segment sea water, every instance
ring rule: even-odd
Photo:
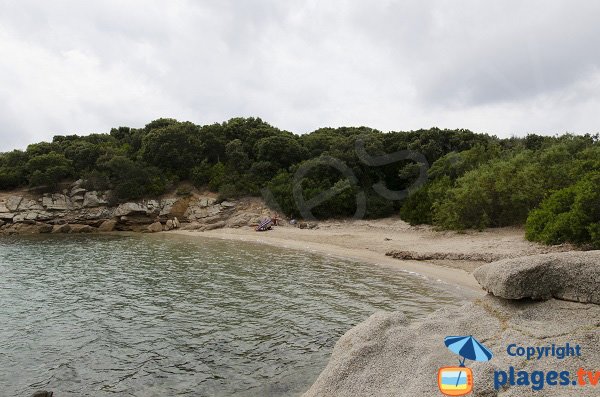
[[[422,279],[392,269],[266,246],[185,236],[132,234],[128,235],[84,235],[0,236],[0,396],[27,396],[39,389],[53,390],[56,397],[81,396],[278,396],[299,395],[309,387],[326,364],[335,342],[343,333],[378,310],[398,310],[413,318],[421,317],[444,305],[455,303],[458,298]]]

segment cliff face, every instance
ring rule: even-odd
[[[256,223],[262,217],[269,215],[270,211],[257,199],[247,199],[231,202],[226,201],[218,202],[214,196],[209,194],[194,194],[184,197],[174,196],[134,201],[111,205],[109,202],[110,192],[89,191],[81,187],[81,181],[77,181],[60,193],[46,194],[39,196],[28,193],[11,193],[0,195],[0,233],[8,234],[64,233],[122,230],[127,231],[158,231],[176,228],[195,229],[208,229],[222,227],[236,227]]]
[[[458,365],[458,356],[447,349],[443,343],[446,336],[473,335],[495,354],[489,362],[466,361],[466,365],[473,370],[474,380],[473,396],[597,396],[600,384],[593,386],[586,374],[587,385],[573,385],[572,381],[579,382],[577,373],[581,367],[593,375],[600,370],[600,307],[594,293],[600,289],[600,250],[584,253],[565,253],[549,255],[538,255],[493,263],[480,270],[478,280],[483,280],[487,290],[496,293],[490,284],[494,279],[491,275],[502,272],[505,267],[515,277],[496,281],[503,285],[498,296],[490,295],[458,307],[449,307],[434,313],[423,321],[411,322],[399,313],[377,313],[342,336],[336,344],[328,365],[304,397],[329,396],[384,396],[405,397],[442,395],[437,386],[438,368]],[[559,347],[568,344],[572,347],[579,344],[581,356],[528,358],[509,355],[507,349],[512,344],[523,347]],[[549,384],[546,379],[550,371],[570,371],[568,385]],[[510,367],[528,374],[528,384],[509,383]],[[514,296],[513,292],[532,291],[523,296],[537,296],[549,300],[514,299],[501,296]],[[537,295],[541,283],[551,285],[553,293]],[[557,291],[562,291],[570,301],[550,298],[564,296]],[[534,371],[543,371],[544,379],[540,381],[539,374]],[[579,285],[577,293],[573,293],[574,285]]]

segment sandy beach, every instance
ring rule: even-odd
[[[250,242],[306,251],[390,267],[403,271],[419,274],[434,282],[441,282],[460,289],[464,292],[475,295],[484,294],[472,275],[472,271],[484,263],[481,256],[488,256],[495,259],[537,254],[564,250],[566,247],[547,247],[525,241],[523,229],[516,227],[463,232],[441,232],[426,226],[411,226],[397,217],[377,220],[366,220],[328,221],[318,223],[318,227],[313,229],[302,229],[286,224],[265,232],[256,232],[252,227],[227,228],[204,231],[173,230],[167,233]],[[385,255],[391,251],[404,251],[417,256],[455,257],[459,256],[464,259],[402,260]]]

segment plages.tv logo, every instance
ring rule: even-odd
[[[473,388],[473,373],[471,369],[465,366],[465,360],[480,361],[489,361],[493,356],[492,352],[471,335],[469,336],[447,336],[444,341],[449,350],[460,356],[462,360],[459,357],[459,366],[442,367],[438,371],[438,386],[440,391],[444,394],[450,396],[461,396],[471,393]]]

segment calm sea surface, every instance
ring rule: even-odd
[[[421,317],[442,306],[457,302],[456,298],[418,278],[389,269],[276,248],[233,242],[165,235],[53,236],[38,237],[0,237],[0,396],[27,396],[39,389],[54,390],[55,397],[74,396],[278,396],[297,395],[308,388],[325,365],[336,340],[346,331],[377,310],[399,310],[411,317]]]

